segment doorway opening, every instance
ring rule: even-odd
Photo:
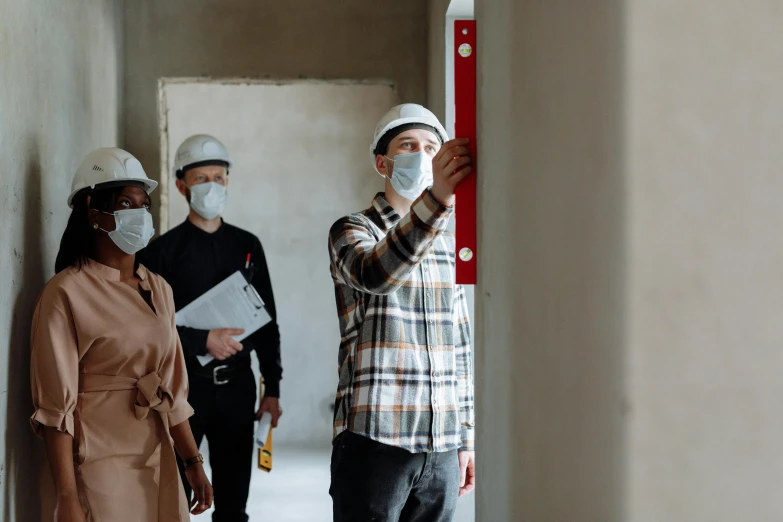
[[[333,520],[329,494],[332,412],[337,384],[337,356],[340,339],[327,247],[328,228],[340,217],[369,207],[374,194],[383,190],[383,181],[372,169],[367,152],[377,120],[398,101],[394,85],[380,81],[271,81],[195,79],[163,79],[160,83],[160,123],[162,159],[160,226],[162,233],[185,221],[189,205],[173,183],[172,168],[175,149],[191,134],[211,134],[225,144],[234,163],[230,173],[225,221],[253,233],[260,239],[265,252],[274,291],[282,343],[283,380],[281,384],[281,405],[285,412],[273,436],[273,468],[270,474],[256,468],[254,457],[248,512],[251,520],[326,522]],[[209,448],[205,439],[200,448],[208,461]],[[253,369],[260,376],[255,355]]]

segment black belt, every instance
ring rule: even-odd
[[[219,386],[227,384],[244,371],[251,367],[248,360],[247,362],[236,362],[229,364],[219,364],[203,366],[194,364],[188,365],[188,374],[193,377],[197,377],[202,379],[211,381],[214,385]]]

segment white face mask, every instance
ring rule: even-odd
[[[140,209],[134,209],[120,210],[113,213],[109,212],[101,212],[108,215],[113,215],[115,219],[115,230],[111,231],[101,230],[108,233],[108,235],[119,248],[127,254],[134,254],[147,246],[155,231],[151,214],[147,209],[142,208]]]
[[[193,210],[205,219],[212,219],[220,215],[224,210],[226,205],[227,195],[226,186],[214,182],[210,182],[194,185],[189,187],[190,193],[190,205]]]
[[[392,186],[399,195],[411,201],[415,200],[421,195],[423,191],[432,186],[433,182],[432,163],[432,158],[423,151],[421,152],[395,155],[392,160],[394,164],[390,181]]]

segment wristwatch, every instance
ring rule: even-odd
[[[201,454],[198,454],[198,455],[190,458],[184,461],[184,466],[186,469],[196,464],[203,464],[204,460],[204,458]]]

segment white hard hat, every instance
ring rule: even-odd
[[[437,117],[430,111],[421,105],[408,103],[396,106],[389,110],[381,119],[376,127],[372,144],[370,149],[372,165],[375,165],[375,150],[383,136],[392,129],[404,125],[417,123],[427,125],[434,128],[439,135],[442,142],[446,142],[449,138],[445,129],[441,124]]]
[[[68,198],[68,204],[72,209],[72,202],[75,195],[85,188],[94,188],[102,184],[131,181],[139,182],[144,185],[145,191],[149,194],[154,191],[158,184],[157,182],[148,178],[140,162],[132,155],[126,151],[118,148],[99,148],[87,154],[76,171],[73,178],[71,192]]]
[[[226,163],[229,169],[232,165],[232,161],[225,146],[217,139],[208,135],[200,134],[191,136],[184,141],[178,148],[175,155],[173,173],[176,177],[178,171],[190,165],[207,161],[221,161]]]

